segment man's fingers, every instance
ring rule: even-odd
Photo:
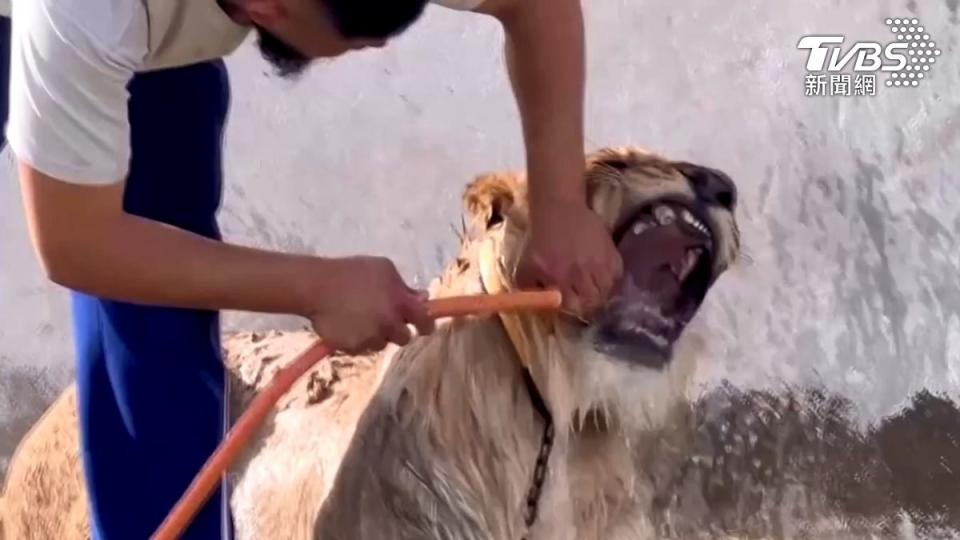
[[[577,294],[580,307],[579,315],[586,318],[590,316],[595,311],[599,304],[600,289],[597,285],[593,273],[582,267],[576,267],[572,273],[572,287]]]
[[[415,327],[418,335],[422,336],[431,334],[435,329],[435,320],[430,316],[424,300],[422,300],[418,297],[414,297],[404,302],[400,307],[404,320]]]
[[[623,276],[624,270],[624,265],[622,255],[618,250],[612,248],[610,256],[607,258],[607,263],[612,284],[616,284]]]
[[[526,264],[521,264],[517,269],[514,277],[516,282],[516,286],[522,289],[542,288],[543,283],[538,271],[532,265]]]
[[[378,337],[370,341],[368,345],[364,349],[364,354],[374,354],[383,350],[387,346],[388,340],[382,337]]]
[[[591,274],[590,274],[597,291],[596,302],[596,308],[598,308],[612,297],[613,293],[623,276],[623,263],[621,255],[614,247],[606,251],[605,256],[599,259],[595,260],[591,266]]]
[[[404,322],[400,320],[395,320],[387,325],[385,329],[384,334],[388,341],[399,346],[404,346],[408,344],[412,338],[410,330]]]
[[[608,300],[612,291],[613,283],[609,273],[599,269],[597,269],[592,275],[593,282],[597,292],[595,308],[599,308],[602,304]]]
[[[562,306],[567,310],[578,316],[582,317],[584,308],[580,293],[573,287],[567,284],[557,284],[556,286],[559,288],[562,294]]]
[[[563,272],[535,257],[522,263],[517,269],[516,278],[517,286],[521,288],[542,288],[549,287],[559,289],[562,295],[562,308],[579,316],[583,314],[583,305],[582,294],[578,280],[574,278],[571,271]]]
[[[596,287],[598,291],[598,302],[606,302],[610,297],[616,284],[620,277],[617,263],[606,260],[596,263],[593,267],[592,276]]]
[[[429,300],[429,292],[411,287],[405,283],[403,283],[403,287],[409,294],[414,296],[423,303]]]
[[[381,336],[375,336],[367,339],[353,346],[345,348],[344,352],[351,355],[366,355],[375,353],[381,350],[385,347],[387,342],[385,338]]]
[[[515,276],[517,287],[528,289],[554,286],[560,286],[564,280],[560,279],[555,268],[542,259],[535,255],[531,258],[522,261],[518,267]]]

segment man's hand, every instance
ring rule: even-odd
[[[519,286],[524,288],[555,287],[561,291],[565,308],[584,318],[589,318],[607,299],[613,287],[622,274],[622,260],[612,241],[610,233],[600,218],[582,202],[574,200],[568,202],[554,201],[532,213],[531,226],[531,235],[518,264],[516,278]]]
[[[317,334],[330,345],[349,354],[359,354],[382,349],[388,342],[403,346],[409,342],[412,336],[407,324],[415,325],[420,336],[432,333],[436,325],[426,310],[426,294],[407,287],[391,261],[378,257],[354,257],[321,261],[314,271],[307,269],[300,278],[299,290],[304,302],[304,313],[310,319]]]
[[[60,181],[21,163],[19,170],[28,225],[43,270],[52,281],[69,288],[105,298],[141,304],[211,310],[231,310],[300,315],[310,319],[319,336],[343,352],[354,353],[378,350],[389,342],[403,345],[412,338],[406,323],[416,326],[421,335],[430,333],[435,325],[426,313],[425,295],[406,286],[391,261],[382,258],[358,257],[340,259],[279,253],[219,242],[168,225],[125,213],[122,208],[123,184],[118,182],[107,186],[90,186]]]
[[[585,44],[582,12],[579,0],[485,0],[477,10],[497,18],[503,24],[506,38],[506,64],[522,121],[528,169],[532,235],[517,269],[519,284],[526,287],[543,286],[559,288],[564,293],[564,307],[586,318],[604,302],[621,272],[621,260],[603,223],[587,206],[584,176],[583,113],[585,78]]]

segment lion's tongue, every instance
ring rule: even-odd
[[[618,245],[624,264],[624,278],[619,291],[627,302],[647,300],[652,301],[659,307],[669,310],[674,304],[681,291],[676,272],[683,264],[687,257],[688,248],[697,246],[697,241],[688,236],[677,225],[653,226],[639,234],[628,231]],[[645,299],[628,297],[638,293],[644,294]]]
[[[623,259],[624,269],[623,278],[614,293],[613,307],[606,315],[606,323],[613,333],[622,337],[631,337],[642,331],[648,336],[657,336],[661,339],[674,340],[681,329],[674,316],[682,298],[682,290],[677,278],[677,271],[688,256],[688,248],[702,244],[702,240],[693,239],[673,224],[646,228],[638,234],[629,229],[619,243],[618,248]]]

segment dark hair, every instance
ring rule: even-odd
[[[258,38],[258,47],[264,59],[272,65],[277,75],[286,78],[300,74],[311,63],[309,58],[259,25],[254,25],[256,29]]]
[[[401,33],[418,19],[427,5],[427,0],[317,0],[325,6],[334,25],[344,38],[359,38],[386,39]]]
[[[428,0],[316,0],[322,3],[330,15],[334,25],[344,38],[361,38],[384,39],[392,37],[404,31],[421,16]]]
[[[384,39],[400,34],[421,16],[428,0],[314,0],[320,3],[329,15],[334,26],[342,37],[349,39],[365,38],[372,39]],[[300,74],[309,64],[311,59],[260,26],[255,25],[258,37],[258,47],[262,55],[274,68],[277,74],[282,77],[290,77]]]

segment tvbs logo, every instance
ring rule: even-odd
[[[812,35],[801,38],[797,48],[809,51],[806,64],[807,72],[840,72],[849,66],[853,72],[898,72],[904,69],[908,64],[909,43],[901,42],[893,42],[885,45],[877,42],[853,42],[845,52],[842,46],[845,40],[844,36],[828,35]]]
[[[885,23],[896,38],[890,42],[868,41],[847,42],[843,35],[810,35],[800,38],[797,48],[807,51],[805,86],[808,95],[826,95],[825,89],[829,83],[829,95],[874,95],[878,73],[887,73],[888,77],[883,84],[888,87],[917,87],[926,78],[942,52],[917,18],[887,18]],[[838,73],[846,70],[852,71],[854,75]]]

